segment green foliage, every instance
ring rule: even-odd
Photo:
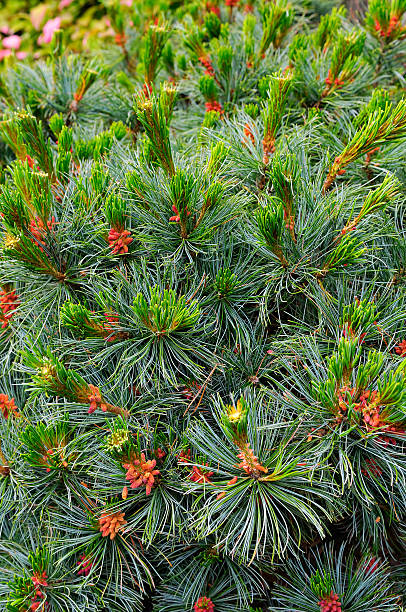
[[[163,169],[171,176],[175,170],[169,138],[169,129],[168,125],[172,116],[172,112],[176,97],[176,89],[169,86],[165,86],[161,88],[159,96],[141,95],[138,101],[137,108],[137,117],[141,124],[144,128],[149,139],[149,143],[154,156],[159,162]]]
[[[292,578],[286,586],[277,587],[277,591],[274,610],[299,612],[316,609],[320,601],[329,601],[330,595],[338,595],[338,599],[344,610],[366,612],[374,607],[383,611],[394,609],[395,599],[390,592],[390,585],[386,581],[387,567],[382,561],[366,554],[358,561],[354,557],[353,551],[347,551],[343,545],[336,553],[331,547],[324,550],[322,555],[314,555],[312,559],[301,562],[293,562],[290,569]]]

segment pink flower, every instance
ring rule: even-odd
[[[121,5],[124,5],[130,7],[132,6],[133,0],[121,0]]]
[[[60,11],[64,9],[66,7],[70,5],[73,1],[74,0],[61,0],[58,6],[58,8]]]
[[[39,31],[41,26],[41,24],[45,18],[45,16],[47,12],[47,6],[42,4],[41,4],[31,10],[30,15],[30,19],[32,24],[35,29],[35,30]]]
[[[6,37],[5,37],[2,42],[2,46],[7,49],[12,49],[16,50],[20,48],[21,42],[21,37],[17,35],[11,35]]]
[[[27,52],[23,51],[19,51],[15,53],[17,54],[16,55],[17,59],[22,60],[26,58],[28,54]]]
[[[0,49],[0,61],[7,57],[11,55],[11,50],[7,49]]]
[[[0,32],[5,35],[9,34],[10,32],[10,30],[8,26],[6,25],[1,27],[0,28]]]
[[[56,17],[56,18],[48,20],[43,27],[43,31],[38,40],[38,44],[47,44],[51,42],[55,31],[59,29],[61,24],[61,17]]]

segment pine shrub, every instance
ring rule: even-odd
[[[370,0],[365,15],[334,2],[212,0],[192,3],[106,3],[113,36],[78,54],[71,30],[52,32],[39,58],[18,63],[14,54],[2,65],[0,101],[0,608],[9,612],[277,612],[402,612],[406,603],[406,231],[404,206],[406,193],[405,0]]]

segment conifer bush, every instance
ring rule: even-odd
[[[406,95],[406,1],[370,0],[364,16],[335,3],[215,0],[205,3],[135,4],[115,2],[105,4],[116,39],[101,41],[93,51],[74,52],[71,31],[56,30],[40,59],[2,64],[0,100],[0,608],[9,612],[278,612],[403,612],[406,593]]]

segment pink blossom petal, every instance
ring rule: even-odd
[[[60,11],[67,7],[68,6],[74,1],[72,0],[61,0],[58,6],[58,8]]]
[[[17,35],[10,35],[12,36],[5,37],[2,42],[2,46],[7,49],[12,49],[16,50],[20,48],[21,42],[21,37]]]
[[[44,19],[47,12],[47,6],[45,5],[40,5],[31,10],[30,15],[30,19],[33,26],[37,31],[40,30],[41,23],[42,23]]]
[[[56,17],[56,18],[48,20],[43,27],[42,35],[39,37],[38,41],[41,44],[47,44],[51,42],[55,31],[59,29],[61,24],[61,17]]]
[[[23,51],[19,51],[15,53],[17,54],[16,55],[17,59],[22,60],[26,58],[28,54],[27,52]]]
[[[0,61],[7,57],[11,55],[11,50],[7,49],[0,49]]]

